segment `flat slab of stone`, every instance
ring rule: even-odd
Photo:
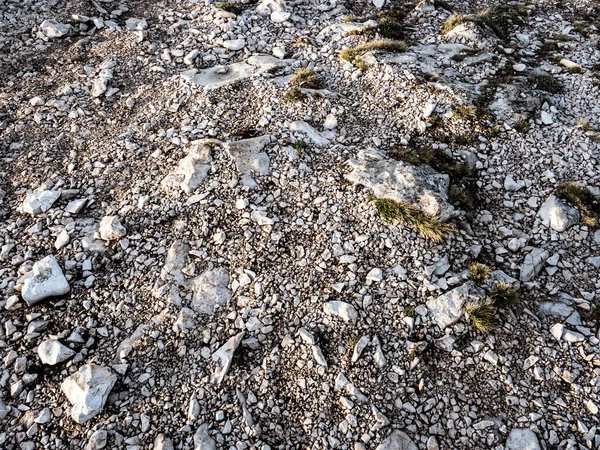
[[[403,432],[398,430],[393,430],[390,434],[375,450],[418,450],[418,448],[412,440],[407,434]]]
[[[34,264],[31,272],[25,275],[25,278],[21,293],[23,300],[30,306],[34,305],[47,298],[60,296],[69,293],[70,287],[61,269],[53,255],[49,255]]]
[[[506,443],[506,450],[541,450],[541,448],[537,437],[533,431],[529,429],[513,429],[510,433],[508,439]]]
[[[227,151],[232,159],[235,161],[236,167],[241,176],[241,181],[244,186],[252,189],[257,187],[257,183],[252,177],[252,173],[267,175],[270,173],[270,161],[268,155],[262,151],[266,146],[275,140],[274,136],[270,135],[266,135],[253,138],[230,142],[226,144]]]
[[[200,140],[191,142],[187,156],[180,160],[176,168],[170,171],[168,175],[162,180],[161,185],[167,192],[181,190],[190,196],[201,184],[208,174],[212,160],[211,149],[207,142],[203,140]]]
[[[416,205],[424,211],[437,216],[442,220],[446,220],[456,215],[454,207],[448,203],[449,176],[437,172],[429,166],[425,165],[416,166],[389,158],[378,152],[365,150],[359,152],[356,158],[349,161],[349,165],[352,171],[344,176],[350,181],[356,184],[362,185],[372,190],[376,198],[388,198],[400,202]]]
[[[39,192],[33,192],[27,195],[22,205],[22,210],[26,213],[33,215],[38,215],[48,211],[61,195],[61,191],[51,190]]]
[[[72,405],[71,416],[77,423],[82,424],[98,414],[103,408],[107,398],[115,383],[117,378],[109,369],[95,364],[86,364],[80,368],[77,372],[65,379],[61,385],[61,389],[69,401]]]
[[[470,302],[478,302],[486,294],[471,281],[468,282],[460,286],[449,291],[433,300],[429,300],[426,304],[430,311],[436,323],[442,330],[455,323],[463,317],[466,305]]]
[[[225,306],[231,297],[230,289],[228,289],[229,279],[227,270],[223,268],[208,270],[193,279],[189,282],[193,292],[192,307],[197,313],[210,315],[214,314],[216,306]]]

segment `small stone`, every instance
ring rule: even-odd
[[[47,190],[49,191],[35,192],[28,194],[23,203],[22,207],[23,211],[32,215],[38,215],[49,210],[56,201],[61,195],[61,191],[57,191]]]
[[[324,304],[323,309],[325,313],[332,316],[337,317],[347,322],[356,323],[358,317],[358,313],[354,307],[348,303],[340,301],[331,301]]]
[[[577,209],[568,205],[564,202],[552,194],[542,205],[539,210],[538,213],[545,225],[550,227],[556,231],[561,232],[578,223],[579,221],[579,213]]]
[[[541,450],[539,442],[535,434],[532,430],[528,429],[513,429],[510,433],[508,439],[506,443],[506,450]]]
[[[126,231],[125,227],[121,224],[120,219],[116,216],[106,216],[100,221],[99,231],[101,239],[107,241],[118,240],[126,235]]]
[[[95,431],[90,438],[84,450],[99,450],[104,449],[106,445],[108,440],[108,434],[106,430],[102,429]]]
[[[71,26],[67,24],[63,24],[53,19],[47,19],[42,22],[40,26],[40,30],[48,37],[53,38],[57,38],[62,37],[69,33]]]
[[[63,362],[75,355],[75,351],[74,351],[60,343],[57,339],[47,339],[38,346],[38,354],[42,363],[50,365],[55,365]]]
[[[34,264],[31,271],[24,276],[24,283],[21,292],[22,297],[29,306],[34,305],[47,298],[60,296],[69,293],[70,289],[69,283],[64,276],[62,271],[53,255],[49,255]]]

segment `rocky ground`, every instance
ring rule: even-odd
[[[214,3],[210,0],[98,0],[0,0],[0,439],[1,449],[381,449],[600,449],[599,399],[600,138],[600,3],[591,0],[475,1],[310,0]]]

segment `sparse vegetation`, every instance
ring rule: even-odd
[[[583,119],[578,119],[576,124],[578,128],[585,132],[592,131],[594,131],[594,127],[590,123],[589,119],[585,119],[581,118]]]
[[[292,87],[285,92],[284,97],[285,100],[291,102],[301,102],[307,99],[307,95],[306,94],[296,87]]]
[[[508,307],[516,303],[519,297],[517,292],[509,283],[500,282],[491,289],[489,293],[489,297],[495,306],[502,308]]]
[[[598,227],[600,218],[600,197],[591,192],[588,188],[583,187],[573,182],[568,182],[558,186],[556,193],[557,197],[574,205],[580,210],[582,217],[581,222],[585,225],[592,227]]]
[[[472,176],[472,170],[467,164],[456,161],[442,150],[429,147],[423,147],[417,148],[406,146],[392,146],[389,152],[392,157],[409,163],[415,165],[420,165],[424,164],[429,165],[439,172],[447,174],[457,178],[462,178]]]
[[[527,119],[523,119],[516,122],[513,127],[517,132],[524,134],[528,132],[529,130],[529,122]]]
[[[459,119],[462,120],[469,119],[471,120],[476,118],[477,116],[477,108],[474,106],[469,106],[461,105],[454,109],[454,116]]]
[[[459,185],[452,184],[449,189],[448,194],[450,200],[454,205],[458,205],[460,209],[461,209],[467,212],[471,212],[475,210],[475,199],[473,193],[467,192],[465,188]]]
[[[381,50],[393,52],[402,52],[406,50],[406,43],[402,41],[390,39],[380,39],[361,44],[355,47],[343,49],[340,53],[340,57],[345,60],[357,65],[365,62],[359,57],[368,52]]]
[[[402,39],[404,36],[403,24],[404,14],[399,7],[393,7],[388,10],[378,13],[377,20],[380,35],[385,38],[396,39]]]
[[[481,284],[491,275],[492,271],[487,265],[482,264],[478,263],[474,263],[469,267],[469,271],[471,279],[477,284]]]
[[[319,82],[317,77],[315,73],[312,69],[306,68],[300,68],[290,80],[290,84],[302,87],[313,89],[319,89]]]
[[[416,316],[416,312],[414,307],[412,306],[405,306],[402,312],[404,317],[414,317]]]
[[[498,322],[495,317],[496,309],[490,300],[486,299],[479,304],[469,305],[465,308],[473,327],[479,332],[486,333],[494,329],[498,326]]]
[[[541,75],[532,75],[528,77],[529,83],[536,89],[544,91],[550,93],[560,93],[563,89],[561,83],[550,75],[539,74]]]
[[[301,156],[304,149],[307,148],[307,145],[305,141],[300,140],[293,142],[292,147],[295,149],[298,156]]]
[[[447,34],[451,31],[458,26],[466,22],[465,16],[456,14],[452,14],[448,19],[447,18],[443,25],[442,32],[443,34]]]
[[[410,225],[416,231],[427,240],[437,243],[443,242],[445,238],[452,229],[450,225],[441,221],[433,215],[425,212],[421,210],[416,206],[390,199],[379,199],[372,197],[372,198],[379,213],[384,220],[390,223],[396,221]]]
[[[506,26],[509,21],[519,16],[519,12],[514,8],[500,6],[492,9],[487,9],[476,14],[466,15],[453,14],[443,23],[442,33],[447,34],[456,27],[464,23],[470,22],[475,24],[482,28],[491,30],[498,38],[503,39],[506,37],[506,32],[501,24]]]
[[[244,11],[240,5],[240,4],[228,2],[218,2],[220,3],[215,3],[215,7],[234,14],[239,15]]]

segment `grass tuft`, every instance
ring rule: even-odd
[[[488,332],[494,329],[498,326],[498,322],[495,317],[496,309],[491,301],[486,299],[482,303],[475,305],[469,305],[466,307],[466,311],[473,326],[477,331],[484,333]]]
[[[307,99],[307,95],[306,94],[296,87],[292,87],[285,92],[284,97],[285,100],[291,102],[301,102]]]
[[[452,228],[450,225],[441,221],[435,216],[425,212],[413,205],[391,199],[377,199],[373,197],[376,208],[383,219],[390,223],[396,221],[410,225],[418,233],[427,240],[437,243],[442,243]]]
[[[534,86],[535,89],[541,90],[550,93],[559,93],[563,91],[563,88],[560,82],[550,75],[538,74],[540,75],[532,75],[528,77],[529,83]]]
[[[498,38],[503,39],[507,36],[502,28],[496,23],[496,19],[499,19],[504,13],[500,7],[496,9],[488,9],[476,14],[466,15],[453,14],[443,23],[442,33],[447,34],[456,27],[467,22],[470,22],[475,24],[482,28],[489,28]]]
[[[385,38],[396,39],[402,39],[404,36],[403,26],[404,14],[399,7],[393,7],[388,10],[378,13],[377,20],[380,35]]]
[[[403,41],[391,39],[380,39],[364,43],[352,48],[344,48],[340,53],[340,58],[355,64],[356,65],[358,59],[361,61],[360,57],[366,53],[371,51],[375,51],[379,50],[395,52],[402,52],[406,50],[406,43]]]
[[[455,28],[460,25],[466,22],[467,21],[465,17],[465,16],[457,14],[453,14],[444,22],[442,30],[442,34],[447,34]]]
[[[493,287],[489,292],[489,296],[494,305],[494,306],[502,308],[508,307],[514,304],[519,300],[519,296],[516,290],[509,283],[500,282]]]
[[[238,15],[240,15],[243,11],[242,7],[238,4],[229,2],[220,2],[215,4],[215,8],[216,7],[225,11]]]
[[[481,284],[491,275],[492,271],[487,265],[482,264],[478,263],[474,263],[469,267],[469,271],[471,279],[477,284]]]
[[[580,211],[582,215],[582,222],[583,224],[593,228],[598,227],[600,216],[600,197],[591,192],[588,188],[583,187],[573,182],[568,182],[558,186],[556,193],[557,197],[570,203],[577,207]]]
[[[313,89],[319,89],[319,82],[316,75],[312,69],[302,68],[297,70],[296,74],[290,79],[290,83],[297,86]]]

